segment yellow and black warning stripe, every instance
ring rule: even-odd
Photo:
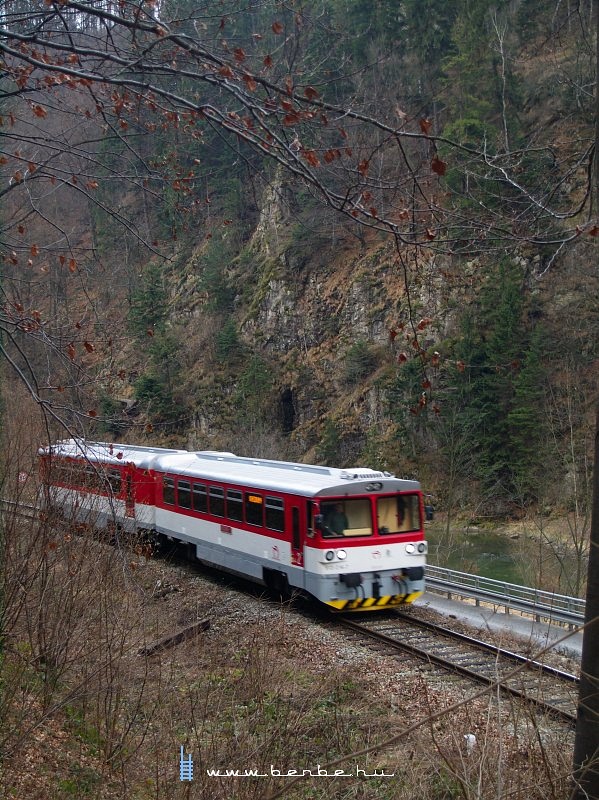
[[[420,596],[424,592],[418,591],[407,594],[393,595],[388,595],[377,598],[358,598],[351,600],[331,600],[325,602],[337,612],[378,610],[402,604],[411,603]]]

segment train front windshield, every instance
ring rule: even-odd
[[[413,532],[421,530],[420,501],[419,495],[414,494],[401,495],[377,498],[377,520],[379,533],[384,535],[388,534]]]
[[[361,536],[371,536],[373,532],[370,498],[343,499],[320,502],[320,531],[323,538],[331,538]],[[377,497],[375,508],[378,531],[383,535],[421,531],[420,505],[419,494],[404,494],[400,495]]]
[[[356,536],[369,536],[373,534],[371,515],[370,502],[368,498],[358,498],[341,501],[321,502],[320,509],[322,520],[321,534],[326,538]]]

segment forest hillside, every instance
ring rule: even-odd
[[[180,514],[167,511],[176,481],[156,473],[167,528],[152,520],[152,479],[109,446],[111,469],[95,458],[71,478],[67,459],[58,460],[59,503],[39,469],[39,448],[66,437],[205,450],[339,466],[366,466],[417,479],[439,513],[426,532],[449,554],[462,524],[492,519],[522,527],[519,556],[549,591],[581,592],[589,566],[588,620],[599,617],[594,548],[589,547],[594,418],[599,376],[599,192],[597,58],[599,0],[38,0],[0,2],[0,400],[2,515],[0,522],[0,785],[6,797],[159,800],[194,797],[241,800],[510,798],[532,800],[598,796],[597,654],[593,624],[586,625],[577,730],[500,691],[498,665],[487,687],[349,637],[338,621],[315,619],[287,600],[290,586],[308,587],[300,537],[326,533],[314,506],[287,503],[254,490],[245,499],[266,511],[239,513],[242,491],[227,488],[229,520],[243,520],[246,548],[223,543],[220,564],[254,576],[276,591],[274,604],[225,583],[229,578],[177,559],[172,533],[201,559],[199,530],[226,539],[234,528],[216,522],[226,490],[214,485],[214,520],[187,531],[188,519],[207,516],[188,500],[203,483],[176,482]],[[415,600],[424,573],[423,531],[401,528],[386,593],[376,559],[396,545],[379,517],[373,549],[354,539],[335,552],[316,538],[330,603],[373,601],[371,618],[387,613],[378,600]],[[571,673],[578,668],[533,640],[504,641],[500,644],[526,654],[526,665],[508,668],[533,697],[549,696],[528,667],[542,657]],[[410,607],[414,618],[435,616],[424,599]],[[390,516],[410,522],[400,497]]]
[[[201,87],[175,49],[170,70],[145,64],[152,90],[140,94],[113,79],[103,95],[88,78],[64,70],[103,48],[125,53],[125,45],[101,18],[71,19],[73,52],[48,76],[39,69],[34,18],[7,7],[6,22],[23,35],[19,57],[6,50],[2,83],[2,238],[8,383],[35,384],[34,399],[48,413],[52,435],[72,434],[346,465],[360,463],[420,479],[441,508],[465,507],[480,515],[520,515],[528,506],[567,509],[587,496],[593,409],[597,391],[597,225],[592,213],[590,160],[594,135],[592,2],[454,0],[315,1],[296,9],[255,3],[200,7],[184,0],[167,0],[155,11],[173,38],[200,34],[220,60]],[[116,58],[103,67],[112,76]],[[266,128],[270,113],[279,128]]]

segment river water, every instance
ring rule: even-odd
[[[475,574],[520,585],[530,586],[567,595],[580,595],[583,589],[577,586],[577,560],[571,549],[562,544],[543,542],[538,535],[525,533],[512,537],[504,532],[472,528],[452,530],[449,537],[441,524],[427,525],[426,536],[429,546],[428,560],[433,564],[467,573]],[[586,562],[581,572],[586,575]]]

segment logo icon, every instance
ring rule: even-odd
[[[180,751],[180,781],[193,781],[193,764],[192,755],[184,755],[184,748],[185,747],[181,746]]]

